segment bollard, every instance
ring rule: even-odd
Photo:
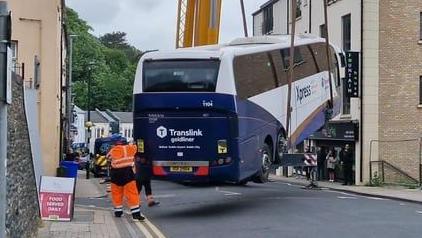
[[[90,165],[91,161],[90,156],[89,157],[88,161],[87,161],[85,166],[86,172],[86,179],[90,179]]]

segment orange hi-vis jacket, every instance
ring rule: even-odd
[[[115,145],[109,152],[107,156],[112,158],[111,159],[111,167],[115,169],[123,168],[128,167],[132,167],[134,164],[134,156],[137,151],[137,149],[136,145]]]

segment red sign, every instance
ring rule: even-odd
[[[69,220],[70,222],[71,216],[72,200],[73,194],[60,193],[56,193],[40,192],[41,210],[41,216],[48,219],[55,220]]]
[[[63,178],[49,177],[43,176],[41,180],[40,199],[40,206],[41,218],[44,220],[71,221],[73,214],[73,203],[74,185],[75,181],[74,178]]]

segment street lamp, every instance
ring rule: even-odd
[[[91,88],[92,74],[92,70],[93,66],[97,63],[94,61],[92,61],[88,63],[88,67],[89,73],[88,79],[87,96],[87,120],[86,125],[90,125],[91,126],[87,126],[88,140],[87,144],[88,148],[90,148],[91,132],[91,128],[93,124],[92,125],[91,118]]]
[[[67,77],[66,88],[66,110],[67,120],[66,137],[67,141],[66,150],[68,152],[71,147],[71,128],[73,115],[72,110],[72,75],[73,69],[72,71],[73,57],[73,39],[79,35],[77,35],[71,34],[73,35],[69,35],[69,76]]]

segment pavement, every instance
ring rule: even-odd
[[[100,180],[96,178],[86,179],[84,171],[78,171],[78,176],[76,184],[75,195],[74,217],[71,222],[51,221],[43,221],[38,233],[39,238],[51,237],[58,238],[80,237],[83,238],[108,237],[113,238],[163,237],[159,232],[157,233],[153,224],[149,221],[142,222],[132,221],[130,213],[127,209],[122,218],[115,218],[111,206],[109,196],[106,191],[106,184],[100,184]],[[102,200],[107,201],[104,206],[100,207],[92,205],[83,205],[80,200],[98,201]]]
[[[389,186],[375,187],[352,185],[354,186],[345,186],[338,182],[317,181],[318,187],[331,189],[332,190],[339,191],[348,192],[360,195],[365,195],[382,198],[397,200],[422,204],[422,188],[410,189],[398,186]],[[288,183],[306,186],[310,183],[305,178],[285,177],[278,176],[272,175],[271,179],[283,182]]]

